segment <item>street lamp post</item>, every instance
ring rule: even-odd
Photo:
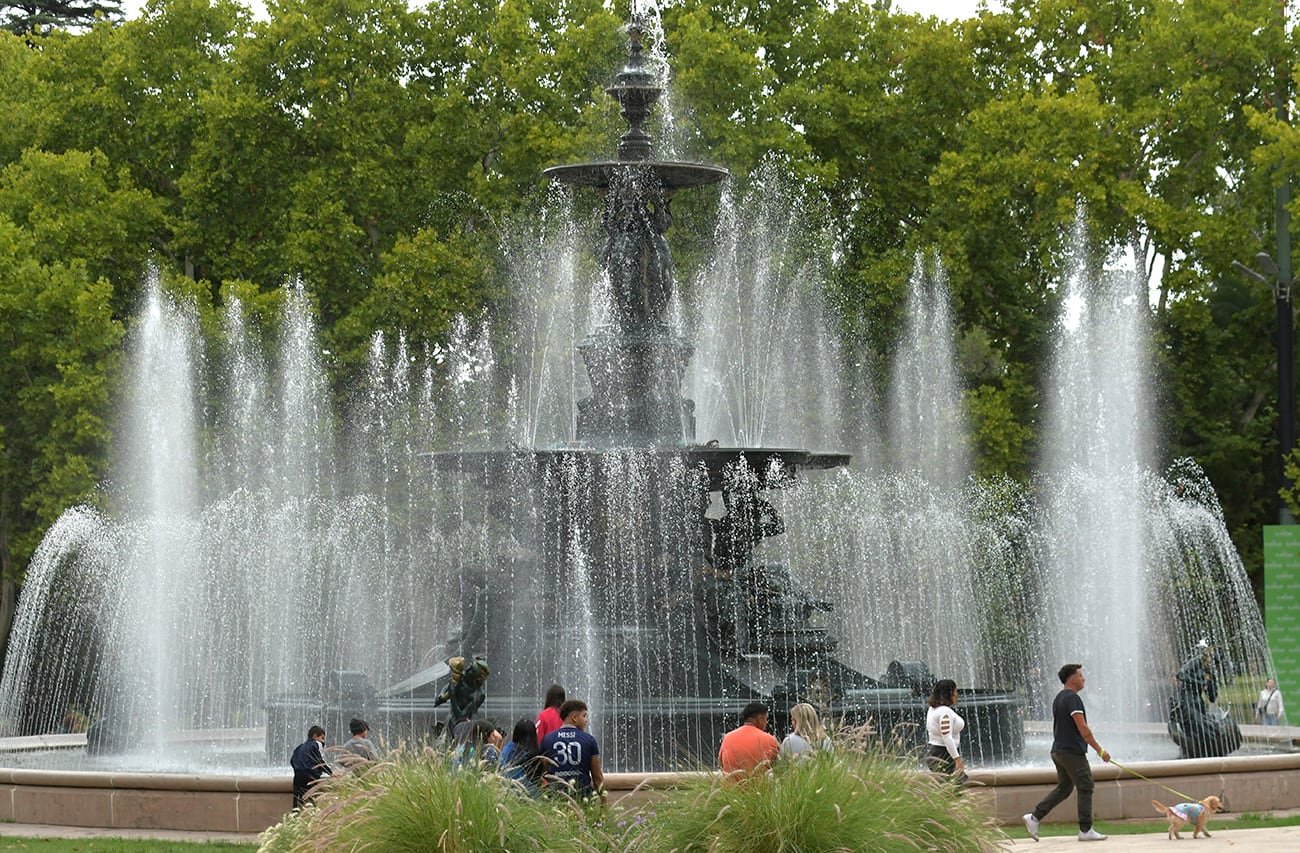
[[[1286,461],[1295,445],[1295,413],[1293,280],[1290,261],[1289,216],[1283,199],[1279,197],[1277,214],[1279,218],[1277,233],[1279,248],[1280,265],[1266,252],[1257,253],[1256,260],[1263,273],[1236,261],[1232,262],[1234,268],[1250,278],[1270,286],[1275,300],[1277,332],[1276,336],[1278,391],[1278,446],[1282,487],[1290,486],[1286,473]],[[1294,520],[1285,501],[1279,501],[1278,524],[1295,524]]]

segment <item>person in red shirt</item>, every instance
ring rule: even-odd
[[[746,705],[742,712],[743,724],[723,737],[719,753],[719,759],[724,775],[749,775],[766,769],[779,755],[779,745],[775,737],[766,731],[769,719],[768,709],[763,702],[755,701]]]
[[[559,729],[564,723],[558,712],[560,707],[566,702],[566,696],[564,688],[558,684],[554,684],[547,690],[543,710],[538,714],[536,722],[536,730],[539,744],[547,735]]]

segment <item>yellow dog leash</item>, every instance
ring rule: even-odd
[[[1156,781],[1118,762],[1111,758],[1110,763],[1114,765],[1122,770],[1174,794],[1181,798],[1186,802],[1197,802],[1196,799]]]

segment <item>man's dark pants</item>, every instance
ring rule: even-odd
[[[1068,797],[1073,790],[1077,789],[1078,821],[1080,832],[1086,832],[1092,828],[1092,803],[1094,783],[1087,756],[1068,752],[1052,752],[1051,757],[1056,767],[1058,784],[1033,810],[1034,817],[1041,821],[1051,810]]]

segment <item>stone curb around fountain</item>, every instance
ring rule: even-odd
[[[184,833],[255,834],[279,822],[291,806],[291,779],[287,776],[267,777],[0,769],[0,827],[51,825],[71,833],[90,831],[108,834],[143,831],[179,831]],[[1212,793],[1225,798],[1229,812],[1273,812],[1300,808],[1300,753],[1152,762],[1129,765],[1153,781],[1133,777],[1113,765],[1092,764],[1097,783],[1094,812],[1098,820],[1152,819],[1150,800],[1174,797],[1158,785],[1166,785],[1198,797]],[[1044,767],[972,771],[970,793],[990,818],[1014,826],[1055,784],[1055,770]],[[606,775],[611,804],[632,807],[654,799],[656,791],[698,774],[688,773],[610,773]],[[1072,821],[1074,808],[1067,801],[1048,818],[1058,822]]]
[[[279,822],[291,806],[291,778],[218,775],[68,771],[0,768],[0,822],[6,823],[110,828],[116,830],[178,830],[188,832],[257,833]]]
[[[1152,815],[1150,800],[1198,799],[1213,794],[1223,798],[1227,812],[1273,812],[1300,808],[1300,753],[1160,761],[1126,764],[1126,769],[1094,761],[1091,766],[1096,785],[1094,796],[1094,816],[1099,820],[1147,819]],[[991,817],[1012,824],[1032,809],[1056,783],[1056,771],[1051,767],[971,771],[971,779],[985,787],[972,789],[973,795],[982,799]],[[1074,821],[1074,807],[1067,801],[1048,816],[1049,823]],[[1185,793],[1188,797],[1178,798],[1162,785]],[[1136,771],[1150,780],[1139,778],[1130,771]]]

